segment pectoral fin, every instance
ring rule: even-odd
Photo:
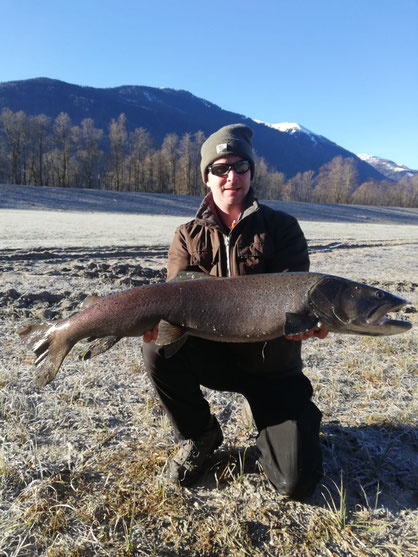
[[[173,324],[163,320],[160,320],[158,327],[158,336],[156,342],[157,345],[164,346],[174,343],[178,342],[187,336],[188,328],[184,327]]]
[[[165,358],[170,358],[177,353],[180,348],[184,345],[188,338],[188,335],[183,335],[179,340],[163,347],[164,353]]]
[[[284,326],[284,335],[295,335],[303,333],[312,329],[318,325],[318,319],[315,315],[305,314],[290,313],[286,313],[286,320]]]

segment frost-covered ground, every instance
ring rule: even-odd
[[[309,242],[313,270],[332,273],[381,286],[411,301],[402,314],[416,325],[410,332],[395,337],[374,339],[330,334],[324,341],[311,340],[304,343],[305,372],[314,384],[315,400],[323,412],[322,440],[325,476],[314,497],[305,504],[289,502],[277,496],[258,469],[253,448],[255,433],[243,409],[242,396],[210,392],[206,394],[225,431],[225,443],[212,459],[209,473],[195,489],[183,490],[164,484],[164,468],[173,448],[170,427],[143,371],[140,339],[124,339],[110,351],[86,363],[77,360],[77,346],[67,358],[55,381],[43,389],[34,386],[31,377],[32,356],[25,350],[15,332],[27,322],[49,320],[73,313],[87,294],[103,294],[164,279],[165,254],[176,225],[193,217],[199,199],[166,196],[18,186],[0,186],[0,501],[0,555],[183,555],[261,555],[415,555],[417,550],[416,465],[417,368],[418,246],[418,210],[277,203],[277,207],[298,216]]]
[[[50,248],[65,249],[72,247],[88,249],[118,247],[138,248],[156,246],[164,248],[169,245],[175,229],[180,224],[192,218],[202,198],[149,194],[139,194],[93,190],[0,185],[0,249],[25,250]],[[309,242],[312,255],[312,270],[344,275],[354,278],[383,279],[391,274],[394,265],[405,280],[417,279],[418,209],[275,202],[269,202],[273,207],[290,213],[298,218]]]

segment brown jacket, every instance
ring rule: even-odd
[[[210,193],[206,196],[193,220],[178,227],[168,253],[167,280],[171,280],[181,271],[200,271],[216,276],[233,276],[257,273],[267,273],[289,271],[309,271],[309,258],[306,240],[296,219],[287,213],[274,210],[267,206],[258,203],[251,188],[247,198],[247,205],[234,228],[230,230],[224,226],[219,218]],[[282,337],[266,343],[250,343],[230,344],[231,365],[236,365],[249,373],[278,372],[285,374],[300,371],[302,366],[300,352],[300,342],[289,341]]]
[[[289,271],[309,271],[309,258],[306,240],[296,219],[285,212],[276,211],[267,206],[258,204],[251,189],[247,197],[247,206],[234,228],[230,230],[223,225],[218,217],[216,207],[213,202],[211,192],[206,196],[201,205],[194,220],[180,226],[177,230],[168,253],[167,280],[172,280],[181,270],[200,271],[216,276],[233,276],[260,273],[267,273]]]

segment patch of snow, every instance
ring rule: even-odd
[[[155,102],[157,99],[152,95],[145,91],[143,91],[143,93],[144,97],[145,97],[151,102]]]
[[[293,134],[298,133],[303,133],[309,136],[314,143],[317,143],[317,138],[322,137],[297,123],[285,122],[277,123],[273,124],[265,122],[258,120],[253,120],[259,124],[263,124],[267,126],[282,132]]]
[[[366,162],[371,161],[369,160],[377,159],[374,156],[366,153],[361,153],[363,154],[357,154],[358,157],[362,160]]]
[[[203,99],[201,99],[202,102],[206,107],[211,108],[215,107],[217,106],[212,103]]]
[[[390,173],[394,173],[405,174],[409,176],[412,176],[417,172],[404,165],[400,165],[390,160],[386,159],[376,156],[365,153],[362,153],[357,155],[360,159],[375,167],[381,172],[385,175],[385,171]],[[392,177],[390,174],[386,174],[387,176]]]

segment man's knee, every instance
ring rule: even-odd
[[[295,499],[303,499],[312,494],[322,474],[322,459],[319,438],[319,428],[322,415],[318,408],[310,401],[297,420],[288,420],[261,430],[256,444],[261,452],[260,463],[269,480],[280,493]]]

